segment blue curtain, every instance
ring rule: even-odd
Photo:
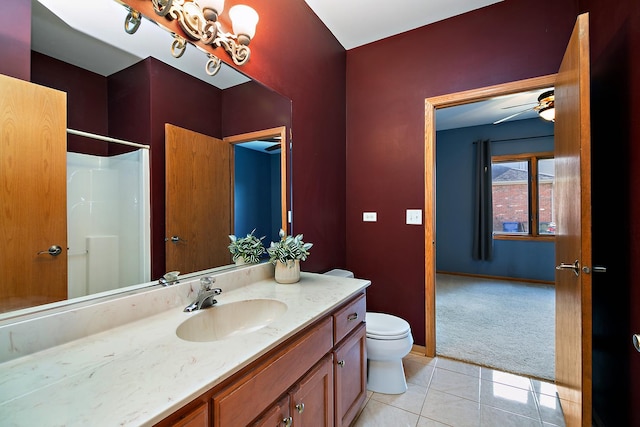
[[[475,178],[474,213],[474,225],[473,248],[472,258],[476,260],[491,261],[493,253],[493,229],[492,206],[492,183],[491,160],[491,140],[483,140],[474,142],[476,149]]]

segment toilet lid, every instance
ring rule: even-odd
[[[407,336],[410,332],[410,324],[403,319],[389,314],[382,313],[368,312],[366,314],[366,330],[367,336],[375,338],[394,338]]]

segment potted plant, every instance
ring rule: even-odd
[[[256,264],[260,262],[261,258],[265,251],[262,241],[266,236],[259,238],[254,235],[255,229],[245,236],[247,237],[238,238],[234,235],[229,235],[231,242],[228,247],[232,255],[232,258],[235,263],[239,265],[247,263],[252,264]]]
[[[297,283],[300,279],[300,261],[304,261],[310,255],[309,250],[314,244],[303,242],[303,235],[299,234],[294,237],[286,235],[282,228],[279,233],[280,239],[278,242],[271,242],[270,246],[267,250],[269,257],[269,261],[275,265],[275,280],[279,283]]]

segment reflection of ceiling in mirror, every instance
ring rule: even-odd
[[[170,50],[172,39],[169,33],[154,23],[145,19],[137,32],[131,36],[124,31],[124,23],[127,12],[126,8],[114,0],[86,0],[80,1],[32,0],[32,50],[64,61],[104,76],[112,74],[150,56],[221,89],[225,89],[249,81],[247,77],[225,64],[217,75],[212,77],[206,74],[205,67],[207,56],[193,45],[188,46],[184,55],[179,60],[172,56]]]

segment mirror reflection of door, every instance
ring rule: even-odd
[[[183,274],[207,269],[212,267],[230,264],[231,258],[227,248],[229,240],[228,235],[232,234],[231,199],[231,150],[229,144],[219,139],[168,124],[165,124],[166,185],[166,243],[165,247],[167,271],[179,271]]]
[[[66,211],[66,95],[62,92],[20,80],[0,75],[0,108],[1,113],[0,162],[0,197],[2,208],[0,212],[0,230],[5,246],[0,253],[0,269],[3,275],[0,285],[0,312],[67,299],[67,240]]]

